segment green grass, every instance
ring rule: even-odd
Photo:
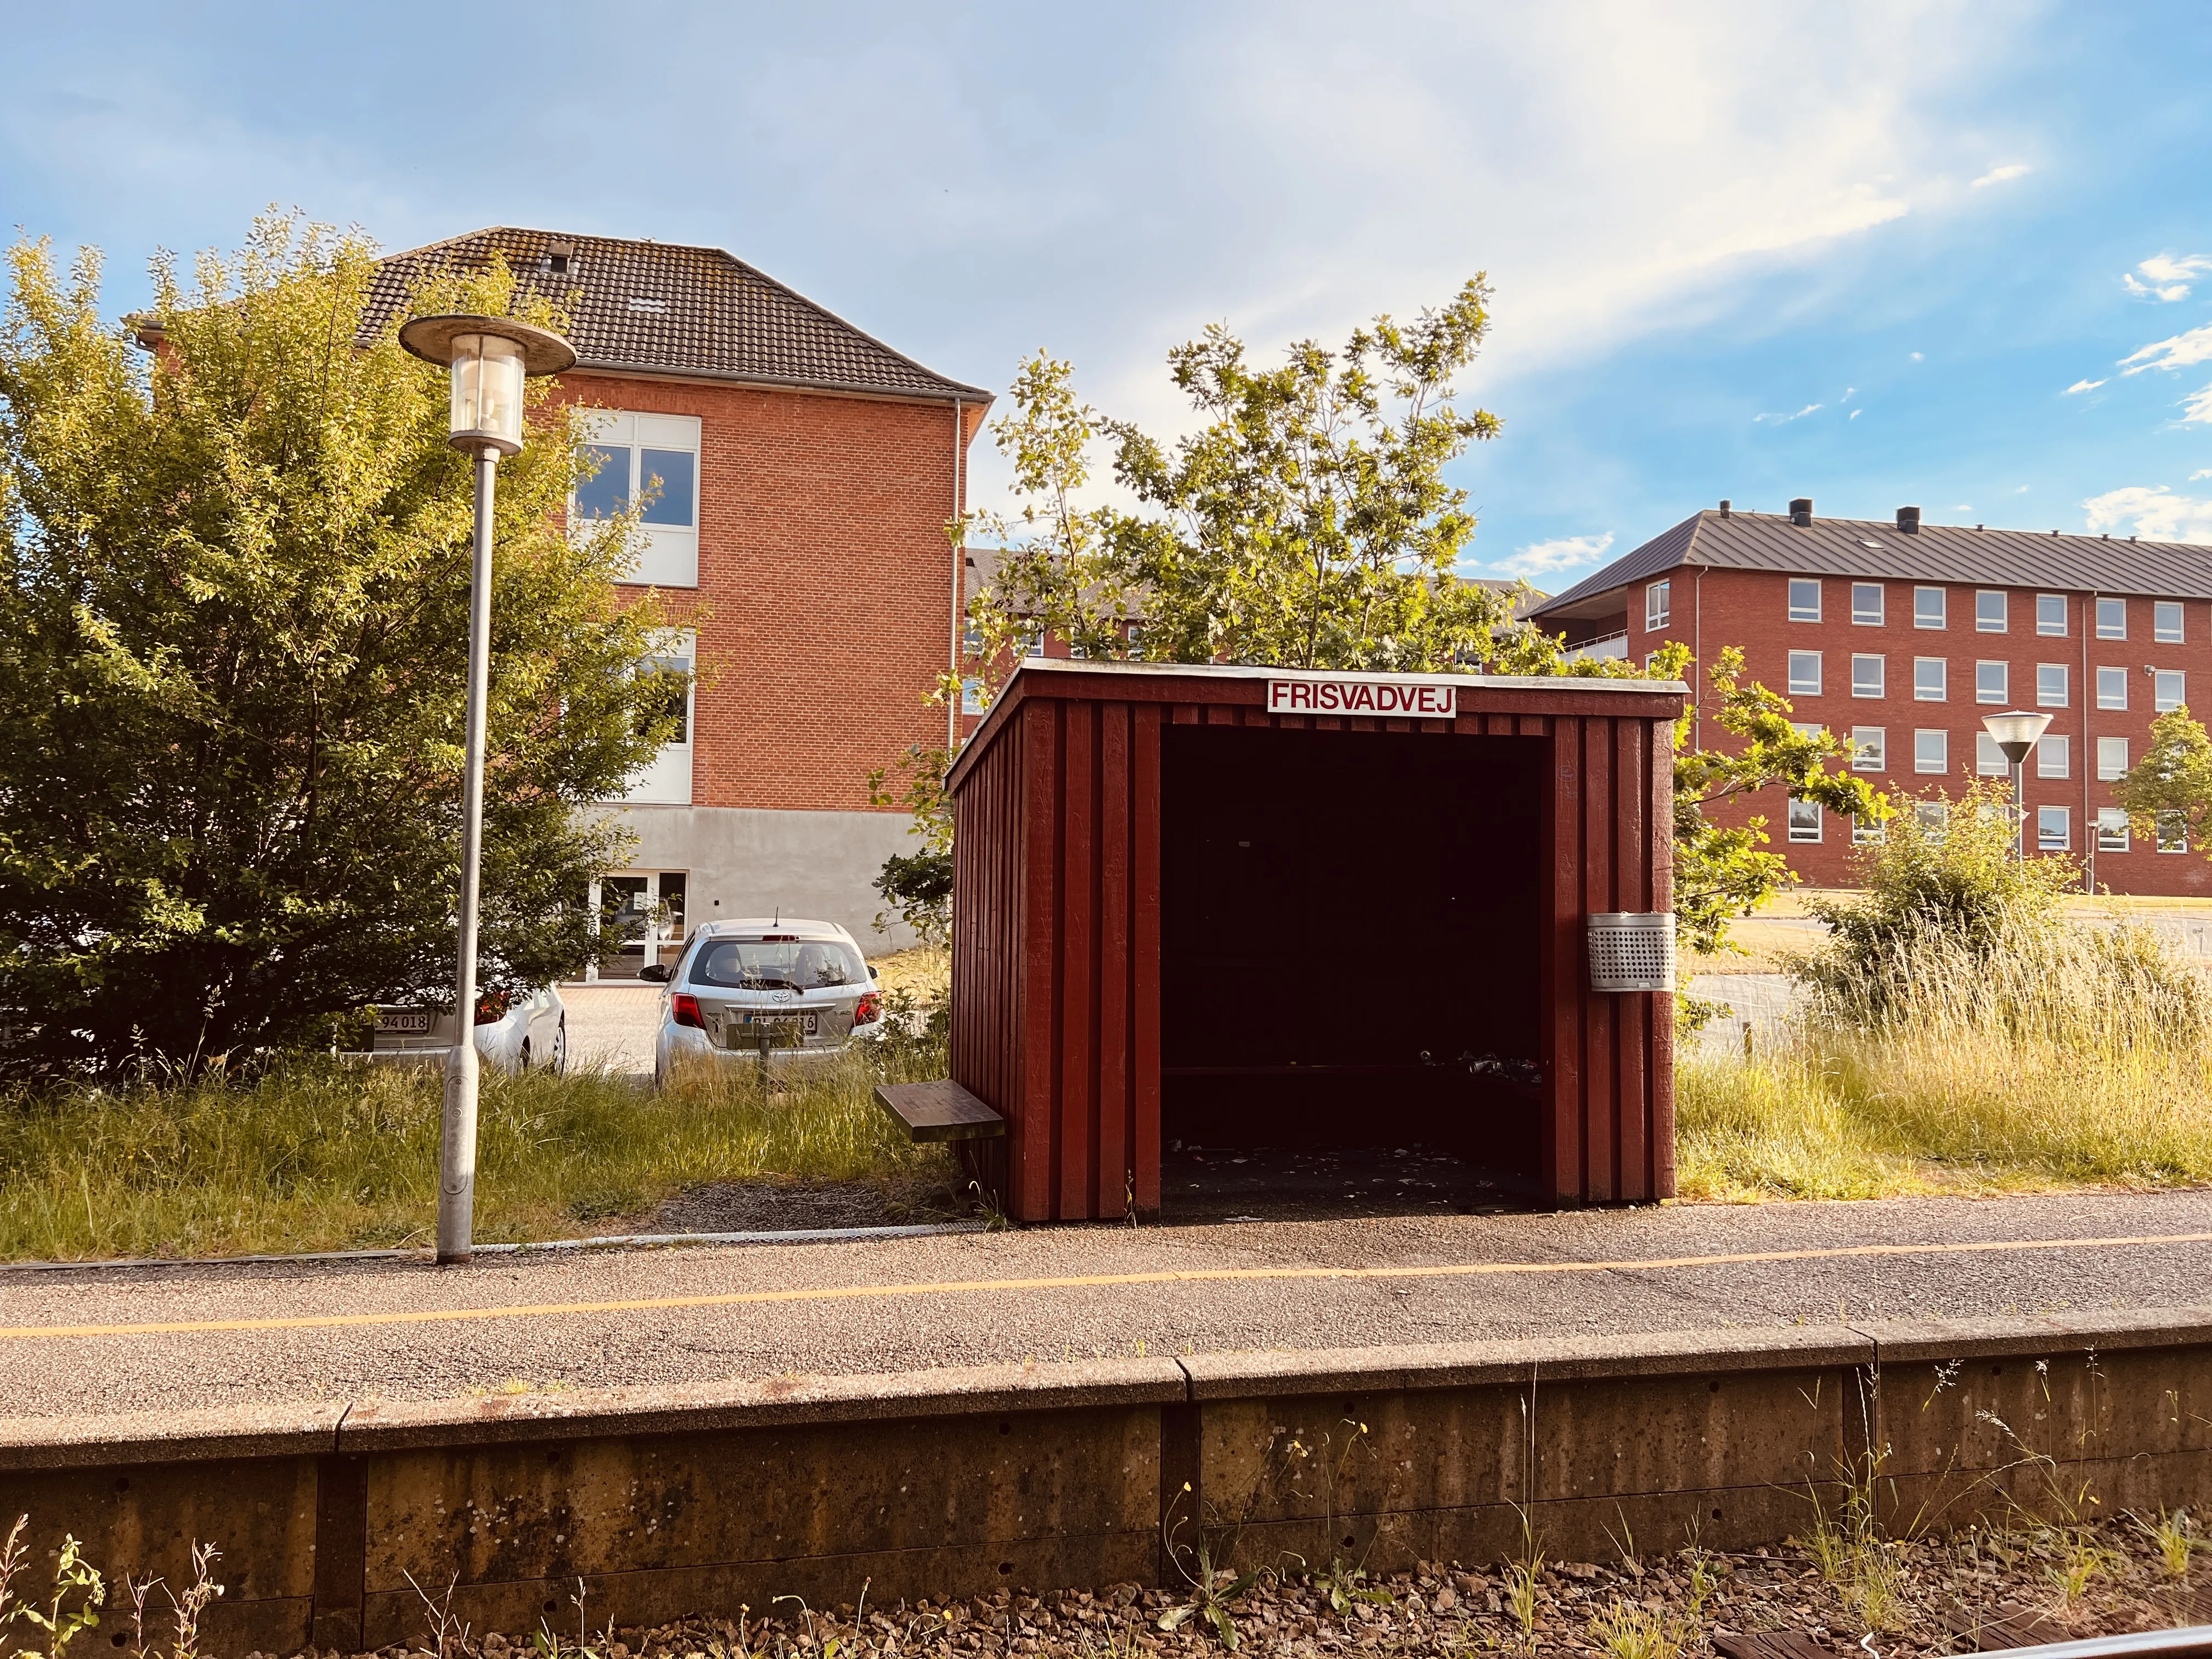
[[[441,1076],[307,1057],[277,1061],[252,1079],[100,1087],[50,1085],[0,1095],[0,1259],[84,1259],[306,1251],[428,1243],[434,1230]],[[876,1058],[790,1071],[784,1088],[763,1091],[752,1067],[680,1079],[660,1095],[601,1073],[508,1077],[487,1070],[482,1099],[475,1236],[484,1243],[548,1239],[618,1231],[673,1194],[706,1182],[757,1180],[861,1181],[902,1191],[957,1182],[942,1149],[912,1145],[869,1098],[878,1079],[943,1076],[942,1047],[913,1042]]]
[[[2212,1183],[2212,983],[2146,932],[2064,926],[2018,931],[1993,954],[1978,955],[1942,940],[1920,942],[1863,976],[1820,994],[1788,1043],[1754,1060],[1685,1056],[1677,1071],[1678,1182],[1686,1199],[1867,1198],[1915,1192],[2000,1192],[2077,1187],[2151,1188]]]

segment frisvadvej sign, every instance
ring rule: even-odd
[[[1270,712],[1322,714],[1431,718],[1453,718],[1456,713],[1456,687],[1449,682],[1414,679],[1340,679],[1320,678],[1268,680],[1267,705]]]

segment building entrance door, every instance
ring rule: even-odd
[[[643,967],[673,958],[685,938],[684,908],[688,872],[625,872],[601,877],[592,896],[603,939],[610,935],[620,941],[619,951],[601,968],[587,969],[586,980],[635,979]]]

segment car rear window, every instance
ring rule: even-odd
[[[689,973],[691,984],[732,989],[812,989],[866,982],[867,970],[858,951],[842,941],[784,939],[713,939],[703,945]]]

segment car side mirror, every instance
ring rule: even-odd
[[[665,982],[671,979],[671,969],[665,964],[656,963],[641,967],[637,975],[641,980],[656,982]]]

